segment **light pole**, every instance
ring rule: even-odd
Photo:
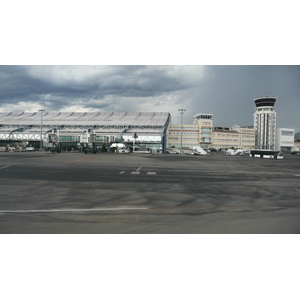
[[[182,154],[182,131],[183,127],[182,129],[183,125],[183,115],[186,110],[184,109],[179,109],[178,111],[180,112],[181,116],[181,135],[180,150],[180,154]]]
[[[38,111],[42,112],[41,113],[41,127],[40,142],[40,150],[42,153],[42,133],[43,119],[43,112],[46,111],[42,109]]]

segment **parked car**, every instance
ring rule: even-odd
[[[180,154],[180,151],[169,151],[170,154]]]

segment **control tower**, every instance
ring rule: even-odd
[[[212,139],[213,119],[213,114],[204,113],[200,113],[194,116],[194,125],[198,125],[199,129],[199,144],[203,149],[207,149],[211,147],[212,143]]]
[[[258,98],[254,99],[255,104],[256,106],[254,116],[254,126],[256,135],[255,136],[255,149],[264,149],[275,150],[276,123],[276,114],[274,105],[277,99],[273,97],[267,96],[263,96],[262,98]]]

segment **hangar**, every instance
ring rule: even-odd
[[[94,142],[99,145],[108,144],[115,142],[125,142],[130,147],[134,142],[141,147],[148,147],[159,152],[165,153],[166,149],[166,133],[171,118],[170,113],[166,112],[48,112],[41,110],[37,112],[0,112],[0,145],[19,144],[23,146],[34,145],[38,148],[42,139],[44,146],[53,143],[62,144],[66,143],[83,144]]]

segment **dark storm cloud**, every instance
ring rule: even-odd
[[[72,95],[76,89],[68,86],[59,87],[44,80],[36,78],[29,76],[26,70],[26,67],[12,66],[0,66],[0,79],[1,83],[0,88],[0,103],[17,103],[20,101],[40,101],[41,95],[50,93],[57,95]]]
[[[144,97],[155,96],[160,94],[164,92],[170,92],[185,88],[181,82],[178,78],[171,78],[166,75],[164,71],[160,70],[156,70],[155,72],[147,74],[141,74],[138,72],[132,72],[120,75],[118,74],[109,78],[103,82],[99,84],[100,91],[106,94],[111,94],[122,95],[128,97]]]
[[[66,86],[60,87],[56,85],[41,79],[35,78],[27,74],[26,67],[14,66],[0,66],[0,75],[1,85],[0,100],[4,103],[7,101],[12,101],[17,102],[21,100],[32,100],[32,96],[36,100],[38,100],[40,94],[49,94],[49,93],[65,95],[71,94],[78,89]]]
[[[255,107],[253,99],[267,95],[279,98],[275,105],[277,113],[277,124],[282,127],[287,126],[293,128],[299,128],[298,113],[300,109],[300,66],[207,66],[204,78],[194,92],[200,100],[195,106],[197,110],[214,113],[214,121],[217,126],[248,125],[253,125],[253,115]]]
[[[51,99],[58,97],[69,97],[71,101],[73,97],[88,98],[95,98],[100,99],[107,95],[111,94],[129,97],[144,97],[155,96],[165,92],[171,92],[179,89],[186,88],[179,78],[171,77],[167,75],[165,69],[158,69],[151,72],[147,71],[145,66],[127,66],[115,67],[115,71],[108,74],[99,72],[89,77],[89,80],[75,81],[69,78],[62,78],[62,80],[53,81],[50,74],[47,78],[47,72],[49,72],[49,68],[45,68],[45,72],[42,78],[33,77],[28,71],[28,67],[24,66],[1,66],[0,71],[1,88],[0,99],[1,103],[12,102],[17,103],[18,101],[37,100],[38,95],[51,94]],[[39,67],[43,70],[43,65]]]
[[[18,101],[18,99],[27,96],[32,93],[39,90],[40,92],[44,90],[44,88],[39,81],[28,77],[24,69],[17,66],[0,66],[0,100],[3,104],[9,101]]]

